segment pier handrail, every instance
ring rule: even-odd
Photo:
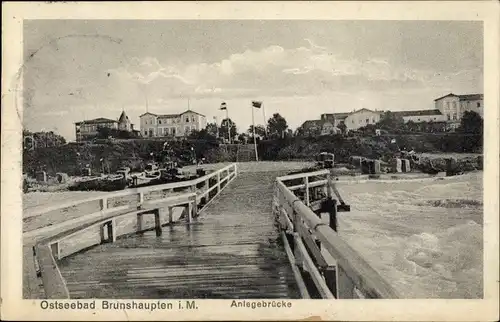
[[[281,177],[277,178],[275,185],[274,210],[280,221],[281,230],[293,238],[293,244],[286,240],[286,244],[293,246],[295,255],[291,260],[292,266],[296,265],[308,272],[322,298],[378,298],[393,299],[398,298],[398,294],[391,285],[386,282],[364,259],[339,236],[337,232],[308,206],[304,203],[310,204],[309,197],[309,188],[320,187],[326,190],[331,190],[327,193],[331,198],[334,188],[328,170]],[[287,187],[284,181],[304,178],[305,184]],[[304,202],[294,194],[293,190],[306,189]],[[315,182],[309,182],[309,178],[313,176],[319,177]],[[302,291],[303,295],[309,296],[307,291]],[[328,176],[323,180],[321,176]],[[302,278],[296,274],[296,278]]]
[[[52,206],[43,206],[25,210],[31,216],[37,216],[48,212],[71,207],[81,204],[89,202],[131,195],[136,194],[181,188],[192,187],[202,182],[212,178],[223,172],[226,172],[232,168],[234,169],[234,173],[236,174],[237,168],[236,162],[215,171],[205,175],[205,176],[191,180],[170,183],[136,188],[132,188],[121,191],[105,193],[98,197],[92,197],[73,201],[65,202]]]
[[[227,184],[237,176],[237,164],[233,163],[197,179],[186,181],[129,189],[122,191],[107,193],[94,197],[62,203],[52,206],[37,207],[36,211],[28,211],[30,216],[43,215],[53,211],[62,211],[69,208],[74,207],[91,202],[99,202],[99,210],[91,213],[84,213],[80,216],[76,218],[52,225],[27,231],[23,233],[23,239],[25,244],[33,244],[37,239],[44,238],[52,232],[61,230],[73,226],[77,226],[83,223],[96,219],[105,218],[117,212],[124,212],[137,207],[142,207],[145,202],[152,202],[152,200],[144,200],[144,194],[157,191],[166,191],[178,188],[190,188],[186,193],[193,193],[195,196],[192,201],[195,209],[202,199],[215,189],[217,189],[217,194],[221,191],[223,183]],[[128,196],[137,195],[137,201],[126,204],[128,205],[108,207],[108,200],[118,197]],[[196,185],[204,181],[208,184],[204,191],[196,191]],[[168,198],[183,198],[182,194],[155,199],[161,202]],[[216,176],[216,182],[210,187],[210,179]]]

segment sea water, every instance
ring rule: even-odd
[[[339,234],[373,266],[398,292],[404,298],[483,298],[483,203],[482,172],[475,172],[459,176],[446,178],[442,180],[428,179],[417,181],[396,180],[392,182],[339,183],[338,187],[346,202],[351,205],[351,212],[339,212]]]

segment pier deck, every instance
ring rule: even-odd
[[[223,299],[254,298],[299,298],[300,296],[287,256],[279,244],[279,231],[275,226],[271,208],[273,192],[273,183],[276,177],[285,173],[273,172],[253,172],[241,173],[191,224],[181,223],[164,227],[162,235],[157,237],[154,232],[146,232],[142,234],[120,239],[111,244],[105,244],[61,260],[59,266],[72,298],[219,298]]]

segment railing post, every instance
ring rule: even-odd
[[[142,207],[143,202],[144,204],[144,194],[143,192],[139,192],[137,196],[137,203],[138,201],[137,209],[141,209]]]
[[[192,221],[192,212],[193,210],[192,203],[190,200],[188,203],[187,215],[188,223],[191,223]]]
[[[107,198],[103,198],[99,200],[100,208],[103,211],[108,209],[108,202]]]
[[[346,274],[342,267],[337,265],[337,270],[336,268],[337,276],[336,278],[337,282],[337,299],[351,299],[355,298],[354,295],[354,284]]]
[[[173,222],[173,206],[169,206],[168,208],[169,224],[172,224]]]
[[[309,208],[310,204],[309,187],[309,180],[308,176],[305,176],[303,180],[305,185],[305,203]]]
[[[192,203],[193,203],[192,216],[194,218],[196,217],[198,212],[197,197],[195,194],[194,197],[191,199],[193,200]]]
[[[137,214],[137,232],[139,232],[143,230],[143,221],[142,214]]]
[[[337,201],[336,199],[332,199],[332,206],[330,210],[329,211],[329,227],[332,228],[336,233],[337,231]]]
[[[217,174],[217,193],[219,193],[221,189],[220,180],[220,171],[218,171]]]
[[[112,241],[115,242],[117,238],[116,227],[116,220],[114,217],[111,222],[112,228]]]
[[[336,298],[338,298],[337,285],[337,281],[336,270],[335,266],[329,266],[327,267],[326,267],[323,273],[325,280],[325,282],[328,287],[332,293],[333,294],[334,294]]]
[[[159,209],[156,209],[154,213],[155,219],[155,224],[156,236],[161,236],[162,234],[162,228],[161,224],[160,213]]]

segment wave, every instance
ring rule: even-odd
[[[482,258],[483,254],[482,239],[482,226],[473,221],[469,221],[464,224],[458,225],[436,234],[426,233],[416,234],[402,240],[393,262],[394,268],[406,275],[419,280],[417,284],[421,288],[425,289],[424,293],[428,296],[446,298],[482,298]]]
[[[445,199],[433,199],[427,200],[417,203],[417,205],[424,206],[438,207],[449,208],[477,208],[483,206],[483,202],[479,200],[471,199],[449,198]]]

